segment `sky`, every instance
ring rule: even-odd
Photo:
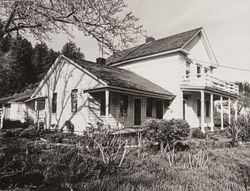
[[[203,27],[207,35],[215,55],[220,65],[231,67],[241,68],[249,70],[249,71],[243,71],[228,69],[223,67],[219,67],[216,74],[219,78],[230,81],[250,81],[250,1],[248,0],[176,0],[124,0],[128,5],[128,10],[132,11],[135,16],[140,19],[138,23],[142,24],[148,36],[152,36],[157,39],[196,28]],[[75,42],[85,55],[85,59],[94,61],[99,55],[99,48],[97,42],[90,37],[84,37],[82,33],[75,31],[73,39],[62,34],[54,36],[50,42],[48,42],[48,46],[56,50],[61,50],[62,46],[70,39]],[[142,43],[145,39],[141,40]]]

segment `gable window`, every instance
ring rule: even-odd
[[[201,101],[199,100],[197,100],[197,116],[200,117],[201,115]]]
[[[209,117],[210,103],[209,101],[205,101],[206,107],[206,117]]]
[[[200,78],[201,76],[201,66],[197,66],[197,78]]]
[[[102,116],[106,114],[106,103],[105,96],[105,92],[101,92],[103,93],[100,93],[99,97],[100,96],[99,98],[100,104],[100,115]]]
[[[189,78],[190,76],[190,63],[188,62],[186,62],[186,78]]]
[[[152,98],[147,98],[147,104],[146,113],[146,117],[152,117],[152,102],[153,104]]]
[[[123,116],[121,117],[126,116],[127,116],[128,108],[128,96],[124,95],[120,95],[120,116]]]
[[[77,89],[73,89],[71,92],[71,112],[75,113],[76,111],[77,113],[77,100],[78,102],[77,98],[78,100],[77,95],[78,90]]]
[[[57,93],[53,93],[52,100],[52,113],[56,113],[57,111]]]

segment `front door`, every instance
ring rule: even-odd
[[[134,99],[134,125],[141,125],[141,99]]]

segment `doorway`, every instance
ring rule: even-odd
[[[134,99],[134,125],[141,125],[141,99]]]

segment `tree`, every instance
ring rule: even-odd
[[[18,83],[20,83],[20,85],[24,85],[29,84],[34,82],[35,78],[34,74],[33,73],[33,68],[31,60],[33,49],[31,42],[30,42],[26,39],[23,38],[19,36],[14,40],[12,41],[11,50],[12,55],[15,60],[17,63],[15,64],[19,65],[20,75],[23,76],[19,79]]]
[[[142,26],[137,24],[138,20],[132,13],[125,10],[127,6],[123,0],[49,0],[38,0],[34,1],[0,1],[0,39],[4,37],[5,35],[13,33],[24,35],[28,33],[31,34],[38,39],[47,38],[52,34],[63,31],[70,35],[70,30],[73,26],[82,32],[86,36],[90,36],[96,39],[100,43],[102,43],[103,47],[114,51],[118,49],[126,48],[137,39],[138,35],[142,33]]]
[[[43,70],[42,72],[42,68],[45,61],[46,57],[48,53],[48,48],[46,44],[44,43],[37,43],[34,48],[33,51],[32,58],[33,72],[35,76],[36,79],[34,80],[38,81],[38,79],[37,79],[40,74],[44,72]]]
[[[239,105],[238,109],[238,113],[240,113],[240,111],[244,108],[250,108],[250,84],[247,82],[241,83],[243,82],[239,82],[235,83],[239,86],[239,90],[240,94],[238,100]]]
[[[83,60],[85,56],[84,55],[81,51],[80,48],[78,48],[74,42],[70,41],[71,42],[68,42],[64,45],[62,49],[62,53],[67,57],[74,60],[74,59],[78,59]]]

